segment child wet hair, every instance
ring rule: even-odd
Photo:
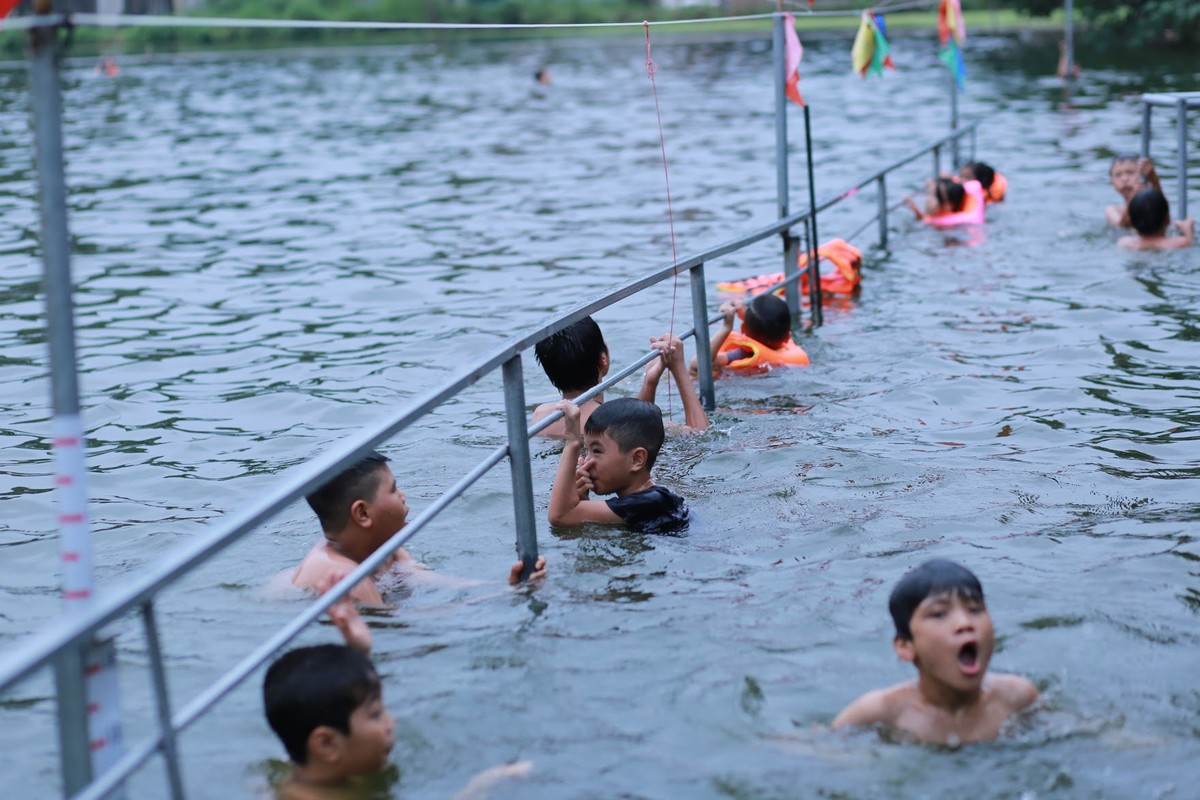
[[[963,209],[967,197],[963,185],[949,178],[939,178],[933,183],[933,193],[941,213],[957,213]]]
[[[387,464],[389,459],[376,451],[372,452],[306,496],[306,501],[316,514],[325,533],[330,534],[341,530],[348,522],[351,505],[357,500],[372,500],[378,491],[382,476],[380,468]]]
[[[935,559],[926,562],[904,575],[894,588],[889,599],[889,608],[895,627],[895,639],[912,641],[911,619],[918,606],[927,598],[944,594],[952,594],[964,600],[983,601],[983,590],[977,577],[965,567],[949,560]]]
[[[545,338],[535,346],[535,356],[554,386],[561,392],[583,392],[597,385],[601,375],[601,359],[609,352],[598,324],[588,316]]]
[[[284,745],[289,757],[295,764],[304,765],[308,760],[308,740],[313,731],[324,725],[349,736],[351,715],[359,706],[382,697],[380,680],[371,662],[364,654],[344,645],[327,644],[298,648],[286,653],[271,665],[264,678],[263,697],[268,723]]]
[[[606,435],[615,442],[622,453],[627,453],[639,446],[647,451],[645,468],[647,472],[652,468],[665,438],[665,431],[661,411],[657,405],[637,398],[619,398],[605,403],[593,412],[585,424],[584,434],[596,436]]]
[[[777,349],[783,346],[791,336],[791,321],[786,302],[775,295],[767,293],[759,295],[746,307],[742,327],[742,334],[773,349]]]
[[[1128,208],[1130,222],[1140,236],[1159,236],[1164,233],[1170,219],[1169,203],[1163,192],[1153,187],[1149,187],[1139,191],[1131,198]]]
[[[993,184],[995,177],[995,173],[994,168],[983,162],[970,162],[963,165],[962,169],[969,172],[970,176],[974,179],[979,181],[984,190],[990,189]]]

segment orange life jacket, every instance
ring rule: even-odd
[[[851,294],[857,290],[861,282],[861,251],[842,239],[834,239],[818,247],[818,261],[827,261],[835,267],[835,271],[821,275],[820,285],[823,292],[831,294]],[[780,272],[733,281],[717,283],[717,290],[724,292],[755,296],[784,281],[784,274]],[[808,278],[807,273],[803,273],[800,278],[801,294],[807,294]],[[802,271],[807,267],[808,253],[801,253],[798,259],[798,265]],[[776,294],[783,295],[785,287],[779,286],[775,290]]]
[[[727,366],[731,369],[746,369],[763,370],[778,366],[792,365],[803,366],[809,364],[809,358],[804,350],[790,339],[780,349],[773,349],[738,332],[731,332],[718,352],[724,353],[737,349],[751,351],[751,356],[732,361]]]

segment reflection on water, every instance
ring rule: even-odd
[[[1197,413],[1196,313],[1200,276],[1196,253],[1118,253],[1103,222],[1109,155],[1138,147],[1137,92],[1193,87],[1200,72],[1194,53],[1121,63],[1083,49],[1084,75],[1068,96],[1052,74],[1053,41],[973,38],[963,117],[985,117],[977,154],[1006,172],[1012,189],[978,242],[894,220],[890,251],[868,250],[862,296],[826,311],[826,327],[805,341],[812,367],[720,382],[711,433],[668,441],[654,478],[686,497],[698,520],[686,537],[647,537],[596,527],[542,533],[551,573],[542,586],[512,593],[500,585],[513,545],[508,475],[491,474],[409,545],[415,556],[445,574],[498,582],[472,591],[416,589],[376,624],[376,655],[399,726],[397,796],[447,797],[486,765],[532,759],[534,777],[500,789],[497,797],[1173,797],[1200,772],[1194,669],[1200,596]],[[671,258],[655,116],[640,31],[630,37],[128,62],[115,81],[67,71],[67,125],[80,354],[100,583],[114,586],[261,495],[275,477],[422,392],[515,332]],[[892,659],[885,596],[904,570],[933,555],[963,560],[982,577],[1002,640],[995,667],[1028,675],[1046,691],[1046,706],[1004,741],[949,751],[826,734],[820,727],[858,693],[911,675]],[[23,74],[0,71],[0,342],[4,448],[0,636],[11,642],[58,613],[50,479],[45,345]],[[771,88],[766,40],[667,41],[655,46],[679,251],[690,253],[768,223],[775,209]],[[837,192],[947,124],[945,85],[930,38],[896,37],[897,73],[866,82],[848,78],[842,38],[806,42],[804,94],[812,105],[819,195]],[[299,609],[262,593],[264,578],[299,562],[318,530],[300,504],[167,594],[159,610],[179,704]],[[504,439],[498,378],[475,387],[384,448],[417,511]],[[255,678],[184,736],[185,778],[199,796],[248,794],[265,781],[253,768],[280,753],[260,715]],[[55,761],[50,684],[34,680],[1,706],[0,762],[17,796],[51,794]],[[685,325],[667,284],[597,316],[618,363],[641,351],[649,335]],[[139,633],[120,630],[129,737],[154,726]],[[773,241],[706,265],[712,283],[779,269]],[[821,220],[830,237],[857,229],[876,207],[868,191]],[[540,515],[558,457],[553,445],[534,445]],[[1174,133],[1162,122],[1152,147],[1174,197]],[[888,185],[891,199],[917,188],[931,165],[922,160]],[[526,365],[530,404],[555,396],[530,359]],[[159,794],[154,767],[135,783],[134,796]],[[535,91],[528,76],[552,63],[556,83]],[[793,159],[793,193],[806,193],[800,158]],[[317,625],[302,640],[330,641],[332,629]]]

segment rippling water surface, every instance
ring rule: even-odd
[[[1190,798],[1200,777],[1198,476],[1200,252],[1121,253],[1103,222],[1109,156],[1137,148],[1137,92],[1195,88],[1200,69],[1194,56],[1137,68],[1091,66],[1072,95],[1050,77],[1053,42],[976,37],[963,117],[985,116],[978,153],[1008,174],[1011,199],[993,212],[983,241],[922,229],[896,214],[888,250],[870,249],[861,299],[827,309],[825,327],[804,339],[812,367],[720,382],[712,432],[668,442],[657,477],[686,496],[701,520],[686,538],[647,538],[616,530],[541,531],[552,577],[530,594],[511,593],[498,582],[513,554],[508,474],[491,474],[411,545],[437,571],[496,582],[468,588],[417,588],[374,623],[386,700],[399,717],[395,797],[445,797],[483,766],[532,759],[534,777],[499,790],[497,797]],[[594,40],[436,46],[129,62],[115,80],[76,65],[65,76],[79,350],[100,586],[114,586],[261,495],[276,478],[533,323],[671,259],[660,151],[641,33]],[[50,489],[48,388],[25,74],[0,71],[0,272],[2,279],[0,640],[7,646],[57,615],[57,556]],[[1025,673],[1045,691],[1045,707],[1001,741],[954,750],[885,744],[872,735],[832,736],[819,728],[858,693],[911,674],[892,657],[885,596],[903,571],[934,555],[962,560],[982,577],[1000,636],[994,668]],[[679,250],[689,254],[769,223],[776,207],[769,52],[765,35],[726,42],[660,39],[654,48]],[[866,83],[848,75],[848,41],[809,41],[801,86],[812,107],[821,197],[943,131],[948,119],[945,82],[927,38],[896,41],[898,72]],[[166,594],[161,609],[177,707],[301,607],[263,593],[267,577],[298,562],[318,531],[308,509],[298,505]],[[504,438],[498,378],[469,391],[384,449],[418,510]],[[279,748],[262,720],[257,676],[183,737],[185,779],[197,798],[254,794]],[[0,707],[0,762],[12,797],[50,797],[56,785],[52,688],[35,679]],[[669,284],[598,315],[619,364],[672,324]],[[145,647],[132,624],[120,634],[127,736],[150,729]],[[780,268],[770,242],[708,265],[711,282]],[[867,192],[821,219],[824,235],[846,235],[871,215],[875,199]],[[1162,115],[1153,147],[1175,198],[1174,137]],[[543,510],[558,452],[536,443],[535,480]],[[554,396],[532,359],[525,365],[531,405]],[[141,772],[132,796],[162,796],[160,767]],[[923,158],[890,187],[894,199],[931,169]],[[793,159],[795,205],[806,190],[800,157]],[[535,88],[531,73],[549,63],[556,83]],[[321,625],[304,642],[336,639]],[[792,145],[804,142],[793,112]]]

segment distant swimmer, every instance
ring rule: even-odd
[[[536,70],[534,74],[534,78],[537,83],[544,85],[549,85],[553,82],[548,68],[543,67]]]
[[[977,161],[964,164],[960,169],[958,175],[959,180],[964,183],[973,180],[978,180],[983,188],[985,201],[989,204],[1003,201],[1007,193],[1007,180],[1001,173],[986,163]]]
[[[1164,249],[1180,249],[1192,246],[1194,239],[1194,222],[1190,217],[1174,222],[1180,236],[1168,236],[1167,232],[1170,225],[1169,201],[1159,188],[1146,188],[1137,192],[1130,201],[1127,213],[1137,234],[1125,236],[1118,240],[1118,245],[1125,248],[1141,250]]]
[[[995,633],[978,578],[958,563],[940,559],[926,562],[903,576],[889,597],[889,609],[895,625],[894,650],[900,659],[913,663],[917,670],[916,680],[866,693],[847,706],[832,722],[832,727],[880,725],[907,733],[918,741],[954,746],[993,739],[1000,733],[1006,721],[1035,702],[1040,694],[1032,682],[1016,674],[987,674],[995,643]]]
[[[118,75],[120,70],[113,57],[106,57],[97,63],[94,69],[95,73],[104,75],[108,77],[114,77]]]
[[[754,298],[748,306],[740,298],[721,304],[719,311],[723,316],[722,324],[713,335],[710,344],[714,376],[724,369],[758,372],[784,366],[804,366],[809,364],[809,356],[792,338],[791,317],[786,302],[774,294],[764,293]],[[742,319],[740,332],[733,332],[733,321],[739,315]],[[694,374],[698,367],[694,358],[690,368]]]
[[[983,224],[985,220],[984,208],[985,204],[984,190],[979,180],[968,180],[961,183],[952,178],[942,177],[928,181],[928,188],[923,209],[910,197],[905,199],[904,203],[922,222],[939,227],[947,227],[966,224]]]
[[[1106,206],[1105,213],[1107,222],[1114,227],[1132,227],[1128,211],[1129,204],[1135,194],[1144,188],[1153,188],[1161,190],[1161,184],[1152,162],[1147,158],[1134,155],[1117,155],[1110,164],[1110,183],[1124,201],[1119,205]]]

